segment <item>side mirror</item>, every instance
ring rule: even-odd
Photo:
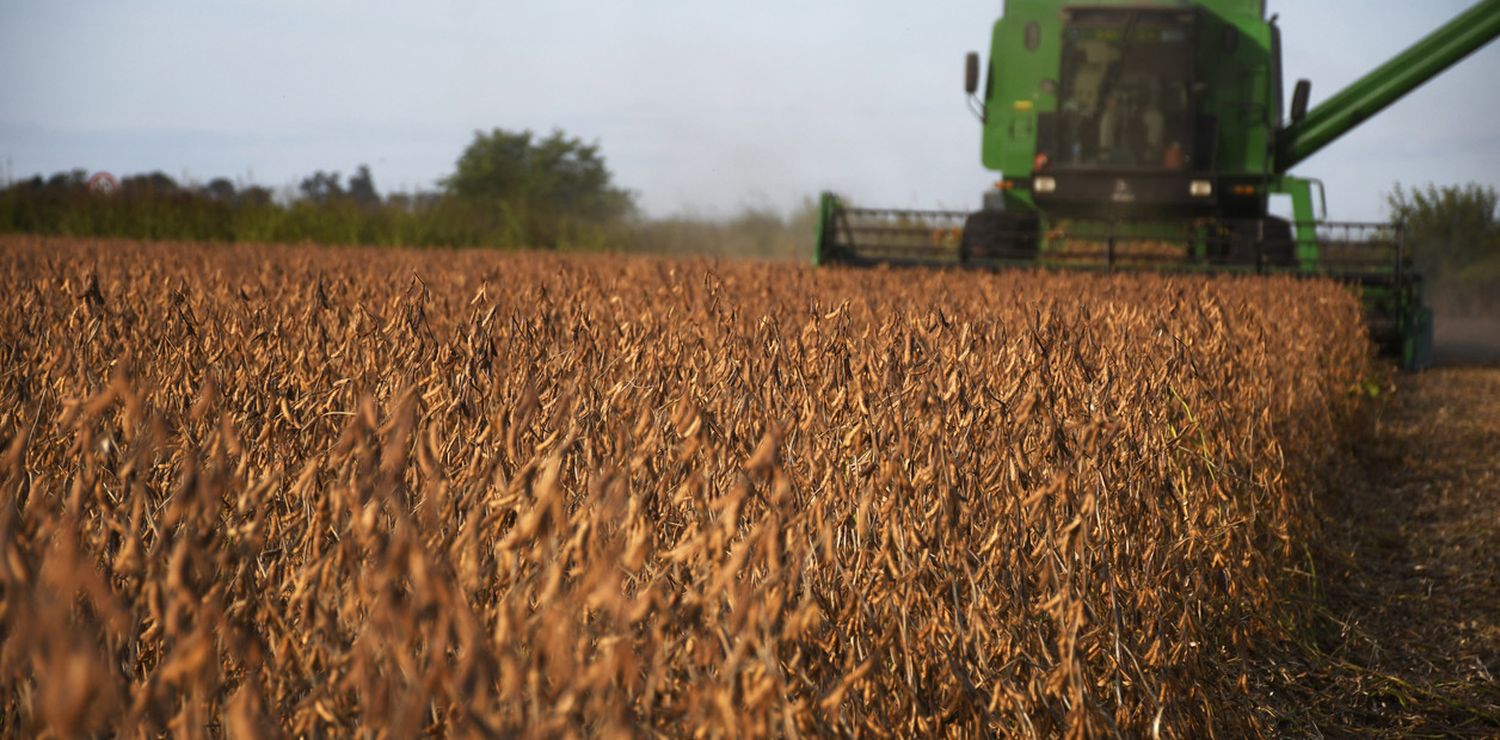
[[[1306,79],[1300,79],[1296,84],[1291,104],[1290,119],[1292,123],[1297,123],[1304,119],[1308,112],[1311,86],[1311,82]]]
[[[965,74],[965,89],[967,94],[972,95],[978,90],[980,63],[979,55],[975,52],[969,52],[966,57]]]

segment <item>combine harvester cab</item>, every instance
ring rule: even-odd
[[[821,265],[913,265],[1257,273],[1331,277],[1359,287],[1373,340],[1406,368],[1422,367],[1430,354],[1431,319],[1399,225],[1328,223],[1319,181],[1289,174],[1293,167],[1500,34],[1500,0],[1483,0],[1310,111],[1310,82],[1301,79],[1288,102],[1283,97],[1280,31],[1260,0],[1198,0],[1194,2],[1064,2],[1060,0],[1007,0],[1003,17],[994,26],[988,66],[973,52],[967,58],[966,88],[982,124],[982,162],[1001,176],[977,212],[856,208],[830,193],[822,194],[814,262]],[[1291,197],[1293,220],[1271,216],[1268,201],[1277,194]]]

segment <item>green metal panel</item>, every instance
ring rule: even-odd
[[[1312,195],[1312,181],[1297,177],[1283,176],[1272,181],[1269,190],[1273,193],[1291,195],[1293,210],[1294,237],[1296,241],[1296,259],[1303,270],[1312,271],[1317,268],[1319,256],[1317,245],[1316,218]]]
[[[1220,138],[1213,167],[1221,173],[1262,173],[1268,170],[1269,144],[1276,121],[1275,101],[1279,98],[1279,70],[1271,52],[1271,26],[1263,17],[1258,3],[1210,3],[1202,3],[1199,22],[1198,78],[1204,85],[1199,102],[1200,113],[1217,118]]]
[[[1280,117],[1280,71],[1272,43],[1274,31],[1264,17],[1263,0],[1204,0],[1194,3],[1177,0],[1094,0],[1073,3],[1062,0],[1007,0],[1003,16],[993,27],[983,98],[987,113],[982,136],[982,164],[1010,179],[1031,176],[1037,148],[1037,116],[1058,111],[1057,84],[1060,76],[1064,9],[1098,7],[1196,8],[1200,19],[1195,64],[1202,87],[1198,110],[1219,120],[1219,144],[1213,160],[1216,171],[1259,175],[1270,172],[1271,142]]]
[[[987,113],[983,136],[982,159],[985,166],[1009,177],[1025,177],[1031,175],[1036,143],[1037,114],[1056,111],[1057,97],[1044,91],[1044,80],[1057,80],[1060,58],[1063,3],[1058,0],[1009,0],[1005,14],[993,27],[985,101]],[[1036,43],[1028,44],[1028,34]]]
[[[813,266],[821,266],[827,263],[831,246],[832,232],[835,222],[836,212],[841,206],[838,197],[828,192],[824,192],[820,195],[816,230],[816,236],[812,258]]]
[[[1425,82],[1500,35],[1500,0],[1483,0],[1313,109],[1304,120],[1290,128],[1281,138],[1276,165],[1279,171],[1286,171],[1307,158]]]

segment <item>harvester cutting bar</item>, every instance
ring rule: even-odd
[[[837,198],[825,194],[820,208],[820,222],[814,260],[816,264],[923,266],[961,265],[974,267],[1030,264],[1035,258],[1034,244],[1036,236],[1034,230],[1016,230],[1016,234],[997,234],[1011,243],[1026,243],[1033,248],[976,249],[965,241],[965,231],[971,213],[960,211],[852,208],[844,206]]]
[[[1140,269],[1189,272],[1294,273],[1385,284],[1404,282],[1411,272],[1400,227],[1385,224],[1345,223],[1292,224],[1278,219],[1238,220],[1216,219],[1176,222],[1118,220],[1108,221],[1057,221],[1040,230],[1034,226],[996,227],[993,219],[977,219],[974,214],[956,211],[850,208],[826,199],[815,256],[818,264],[1001,267],[1041,266],[1068,269]]]
[[[1389,224],[1345,223],[1292,223],[1276,218],[1238,220],[1210,218],[1178,221],[1122,220],[1059,220],[1041,224],[997,217],[996,213],[847,208],[831,195],[824,199],[815,258],[819,264],[965,267],[970,268],[1035,268],[1102,272],[1125,271],[1219,274],[1274,274],[1337,280],[1361,294],[1371,339],[1410,368],[1422,365],[1430,338],[1430,312],[1422,306],[1422,280],[1412,267],[1401,226]]]
[[[907,264],[927,264],[959,261],[959,250],[966,213],[953,211],[918,211],[912,210],[836,208],[828,215],[819,255],[819,262],[860,265],[878,263]]]
[[[1306,267],[1309,272],[1328,276],[1389,282],[1402,282],[1412,274],[1411,260],[1406,250],[1403,228],[1391,224],[1328,222],[1310,225],[1317,235],[1314,242],[1315,256]]]
[[[1422,278],[1413,268],[1400,225],[1330,222],[1297,224],[1270,218],[1255,220],[1208,220],[1176,225],[1145,222],[1092,222],[1073,227],[1066,223],[1054,225],[1039,248],[1034,265],[1056,269],[1115,270],[1223,274],[1277,274],[1334,280],[1349,286],[1361,297],[1369,337],[1387,354],[1401,358],[1405,367],[1421,367],[1430,353],[1431,315],[1422,302]]]

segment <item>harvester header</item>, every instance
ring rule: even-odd
[[[815,261],[830,264],[954,264],[979,267],[1043,266],[1079,268],[1278,272],[1332,276],[1361,286],[1376,340],[1410,367],[1422,364],[1432,326],[1399,229],[1384,225],[1329,224],[1316,208],[1320,182],[1288,174],[1288,170],[1500,34],[1500,0],[1484,0],[1309,111],[1311,84],[1302,79],[1284,96],[1280,29],[1260,0],[1123,1],[1006,0],[1004,14],[993,26],[989,59],[968,55],[965,86],[981,122],[981,160],[999,176],[975,213],[852,208],[831,194],[824,194]],[[1270,215],[1270,199],[1278,194],[1291,197],[1292,221]]]

